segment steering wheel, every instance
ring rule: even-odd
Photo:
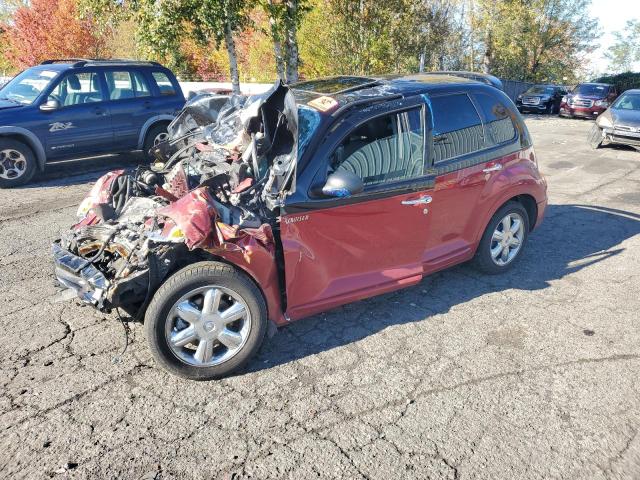
[[[54,99],[52,100],[57,100],[61,105],[63,104],[62,100],[58,95],[54,94],[50,94],[47,100]]]

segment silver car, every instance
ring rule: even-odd
[[[631,146],[640,151],[640,89],[632,89],[626,91],[616,99],[610,107],[598,117],[589,135],[589,142],[594,149],[611,144],[618,144]]]

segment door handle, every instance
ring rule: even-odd
[[[495,171],[499,171],[503,169],[503,168],[502,164],[495,164],[494,166],[488,167],[484,169],[483,170],[484,173],[490,173]]]
[[[99,107],[95,107],[94,110],[93,110],[96,115],[103,115],[105,114],[105,110],[103,108]]]
[[[400,203],[403,205],[411,205],[428,204],[432,202],[432,197],[427,195],[426,195],[419,198],[410,200],[404,200]]]

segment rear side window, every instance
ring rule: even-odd
[[[432,114],[434,123],[433,136],[434,164],[454,158],[478,151],[484,148],[483,129],[481,120],[469,96],[465,94],[455,94],[450,95],[431,97]]]
[[[497,145],[513,140],[515,138],[516,132],[510,113],[506,106],[497,99],[490,95],[484,94],[477,94],[476,98],[478,102],[486,120],[485,126],[486,140],[487,147],[491,147]]]
[[[341,170],[346,170],[359,176],[366,187],[421,177],[424,171],[424,131],[422,106],[407,111],[380,116],[372,119],[353,130],[334,151],[330,158],[329,173]]]
[[[150,96],[150,91],[144,78],[139,72],[133,71],[106,71],[105,75],[109,91],[109,96],[110,100],[117,100]]]
[[[175,89],[172,83],[166,74],[162,72],[153,72],[152,75],[157,85],[161,95],[175,95],[176,93]]]

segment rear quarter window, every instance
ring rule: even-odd
[[[433,148],[435,164],[484,149],[483,128],[481,119],[475,107],[467,94],[451,94],[431,98],[431,105],[433,120]]]
[[[160,95],[176,95],[175,87],[169,78],[168,75],[163,72],[156,71],[152,72],[152,76],[157,85]]]
[[[482,111],[485,118],[485,142],[488,147],[499,145],[514,140],[516,135],[516,131],[511,116],[511,112],[500,100],[490,95],[480,93],[476,95],[476,99]]]

